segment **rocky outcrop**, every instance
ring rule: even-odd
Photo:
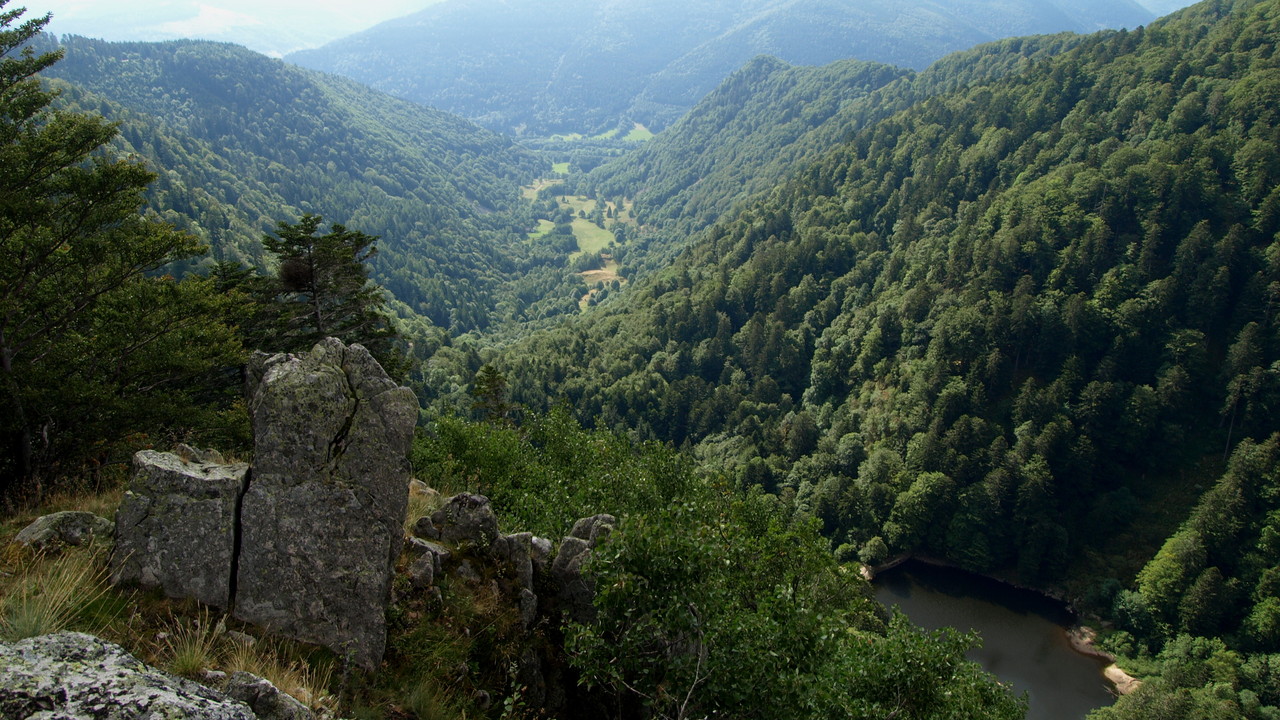
[[[38,518],[17,534],[14,541],[38,551],[48,550],[61,545],[78,546],[88,544],[100,538],[109,539],[114,529],[113,522],[92,513],[77,511],[63,511]]]
[[[385,618],[395,558],[400,554],[409,480],[408,453],[419,407],[412,391],[393,382],[364,348],[329,338],[304,355],[255,355],[246,371],[255,450],[254,466],[225,464],[220,454],[179,445],[175,453],[144,451],[135,456],[134,475],[116,519],[116,542],[111,561],[112,582],[161,587],[169,597],[192,598],[213,606],[232,609],[234,616],[300,640],[321,644],[361,666],[372,669],[380,660],[385,646]]]
[[[187,720],[255,720],[255,715],[247,705],[194,682],[172,677],[146,665],[117,646],[92,636],[79,633],[59,633],[0,645],[0,717],[15,720],[44,720],[154,718],[183,718]]]
[[[608,514],[599,514],[588,518],[584,518],[577,521],[570,532],[570,536],[581,539],[587,542],[590,548],[594,548],[607,538],[617,524],[617,520],[615,516]]]
[[[234,616],[301,640],[321,644],[369,669],[380,661],[385,645],[385,609],[389,598],[394,559],[400,552],[409,478],[408,453],[419,406],[411,390],[394,383],[361,345],[346,346],[330,337],[304,355],[255,355],[247,371],[255,454],[252,479],[242,501],[240,551],[234,606]]]
[[[467,585],[473,593],[496,601],[504,618],[513,610],[520,623],[507,626],[522,650],[510,665],[511,681],[522,689],[521,701],[529,708],[539,708],[550,717],[558,716],[572,706],[571,688],[576,679],[565,674],[563,649],[546,646],[547,628],[559,628],[566,619],[589,624],[595,617],[595,585],[584,567],[596,547],[607,541],[619,521],[612,515],[602,514],[578,520],[553,557],[552,541],[526,533],[503,534],[487,497],[466,492],[447,499],[437,512],[410,525],[414,537],[407,539],[403,547],[409,558],[405,570],[408,583],[397,602],[423,603],[422,608],[441,600],[440,583]]]
[[[590,623],[596,619],[596,611],[594,605],[595,589],[593,580],[583,573],[583,566],[591,556],[592,550],[609,537],[617,522],[615,516],[603,514],[579,520],[571,531],[570,536],[563,539],[551,568],[551,574],[557,590],[557,597],[566,614],[571,620],[581,623]]]
[[[236,559],[239,503],[245,487],[248,464],[219,465],[222,456],[199,453],[183,446],[182,455],[144,450],[135,455],[131,482],[116,516],[116,543],[109,563],[112,583],[136,582],[145,586],[162,588],[168,597],[195,599],[214,607],[230,607],[233,570]]]

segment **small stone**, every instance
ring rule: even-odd
[[[257,639],[251,635],[237,630],[228,630],[225,634],[228,639],[244,647],[252,647],[257,643]]]
[[[589,518],[584,518],[577,521],[569,535],[586,541],[592,549],[606,538],[617,524],[617,520],[615,516],[608,514],[599,514]]]
[[[429,547],[430,543],[422,539],[415,537],[407,537],[404,543],[404,551],[415,557],[419,557],[429,552]]]
[[[432,521],[432,517],[424,516],[417,520],[412,527],[412,534],[415,538],[419,538],[431,540],[437,540],[441,539],[441,532]]]
[[[37,551],[44,550],[62,544],[76,546],[92,543],[96,539],[110,539],[115,526],[111,521],[91,513],[76,511],[64,511],[40,517],[31,523],[14,537],[15,542],[28,546]]]
[[[210,687],[221,688],[225,688],[229,676],[225,672],[209,669],[205,669],[200,673],[199,678],[200,682]]]
[[[259,720],[314,720],[315,716],[308,708],[295,698],[281,691],[267,680],[247,672],[240,671],[232,674],[227,690],[227,695],[248,705]]]
[[[531,558],[532,541],[533,537],[531,533],[520,533],[515,535],[501,536],[496,539],[491,547],[491,554],[497,562],[508,567],[522,588],[533,588],[533,568]]]
[[[407,573],[413,587],[419,589],[423,589],[428,588],[434,585],[434,579],[435,571],[434,564],[435,556],[429,553],[423,555],[413,562],[409,567]]]
[[[582,567],[592,554],[588,541],[578,537],[571,536],[563,539],[562,543],[551,569],[551,575],[557,589],[557,596],[564,610],[573,621],[584,623],[593,622],[596,615],[594,605],[594,583],[582,573]]]
[[[201,450],[183,443],[176,446],[174,453],[188,463],[200,464],[221,465],[227,464],[222,454],[215,449]]]
[[[527,588],[520,590],[519,603],[519,607],[522,625],[525,630],[531,629],[536,621],[537,617],[538,603],[537,597],[533,591]]]
[[[430,500],[435,500],[440,497],[440,493],[426,484],[425,482],[415,478],[410,481],[409,486],[410,495],[424,497]]]
[[[498,536],[498,528],[497,519],[486,496],[467,493],[462,493],[449,499],[443,507],[431,515],[431,521],[440,532],[440,539],[449,544],[487,549]]]
[[[459,565],[454,572],[458,577],[467,582],[474,585],[481,583],[481,577],[469,560],[463,560]]]
[[[533,537],[531,541],[531,559],[534,564],[538,566],[544,565],[551,556],[553,545],[552,541],[548,539],[539,537]]]

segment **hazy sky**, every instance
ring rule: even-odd
[[[278,55],[306,47],[313,47],[395,17],[409,14],[440,0],[10,0],[8,8],[27,6],[29,17],[52,11],[54,18],[46,30],[60,35],[73,34],[116,40],[163,40],[192,37],[235,42],[267,54]]]
[[[409,14],[441,0],[10,0],[9,8],[26,5],[30,15],[52,12],[55,18],[48,29],[57,34],[75,34],[114,40],[164,40],[193,37],[239,43],[261,52],[277,56],[294,50],[317,46],[392,18]],[[1190,4],[1195,0],[1138,0],[1158,12],[1166,12]]]

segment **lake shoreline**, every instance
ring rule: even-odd
[[[1116,695],[1129,695],[1142,685],[1141,681],[1127,673],[1117,665],[1115,656],[1098,647],[1096,643],[1098,631],[1094,628],[1077,621],[1073,626],[1063,629],[1069,645],[1073,651],[1085,656],[1094,658],[1110,663],[1101,672],[1114,687]],[[1063,604],[1073,617],[1080,618],[1079,614],[1068,599],[1055,592],[1027,586],[996,576],[975,572],[938,558],[911,553],[905,553],[873,566],[860,564],[860,575],[870,583],[878,574],[896,568],[909,561],[914,561],[927,565],[961,571],[1014,588],[1035,593]]]

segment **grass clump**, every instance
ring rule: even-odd
[[[432,678],[424,677],[413,684],[403,698],[403,709],[412,715],[417,720],[457,720],[467,717],[465,713],[457,708],[447,692],[441,688]]]
[[[220,618],[215,622],[206,608],[189,622],[173,618],[163,641],[163,653],[170,671],[180,676],[196,679],[205,671],[218,665],[224,653],[224,641],[226,629],[225,618]]]
[[[22,563],[12,583],[6,588],[0,608],[0,635],[8,642],[67,630],[108,592],[105,567],[99,552],[86,549],[78,551],[66,551],[52,558],[34,554]]]

